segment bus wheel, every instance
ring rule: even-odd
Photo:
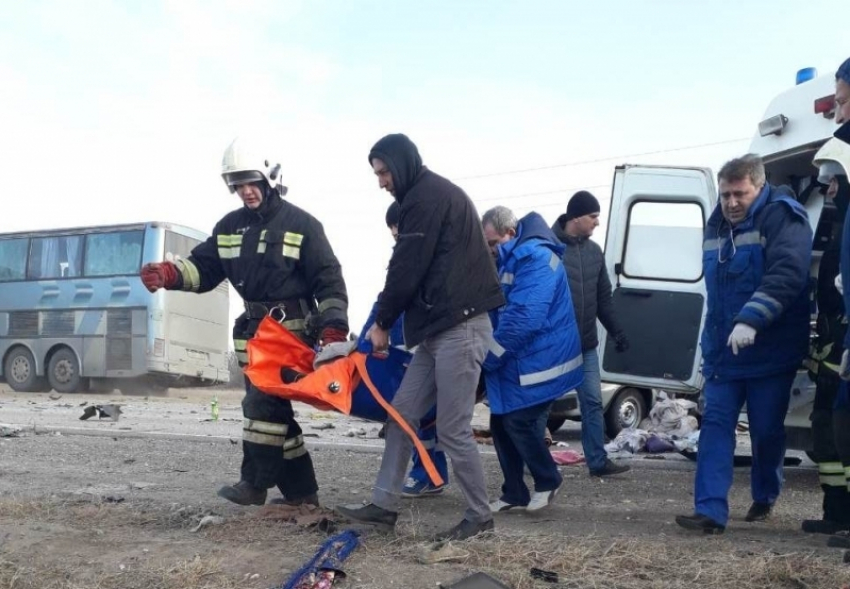
[[[18,346],[9,351],[4,364],[4,374],[7,382],[12,389],[19,392],[44,392],[46,381],[41,377],[37,377],[35,361],[31,352],[26,347]]]
[[[51,355],[48,367],[48,377],[51,387],[59,393],[76,393],[82,389],[82,379],[80,373],[80,367],[76,356],[69,348],[60,348]]]

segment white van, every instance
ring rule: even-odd
[[[705,289],[702,273],[703,229],[716,204],[717,194],[712,170],[704,168],[622,165],[615,169],[604,255],[613,289],[615,310],[631,342],[630,349],[624,353],[615,352],[615,343],[600,326],[600,360],[602,381],[618,386],[613,398],[625,391],[637,391],[651,400],[653,391],[663,390],[680,395],[699,395],[703,385],[699,337],[705,317]],[[800,70],[797,85],[777,96],[769,105],[748,150],[763,157],[769,182],[775,185],[788,184],[805,203],[815,235],[812,275],[816,276],[826,234],[817,229],[822,215],[834,208],[812,182],[818,172],[811,163],[817,150],[834,132],[834,74],[814,78],[812,70]],[[789,448],[811,450],[810,416],[815,387],[802,368],[793,389],[786,425]]]

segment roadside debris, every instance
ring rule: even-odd
[[[194,533],[205,527],[213,525],[220,525],[224,523],[224,518],[220,516],[208,515],[203,517],[195,527],[190,530],[190,532]]]
[[[469,558],[470,552],[450,542],[444,542],[440,543],[427,545],[420,548],[416,556],[417,561],[422,564],[433,564],[443,562],[464,562]]]
[[[15,426],[4,424],[0,424],[0,438],[7,437],[19,437],[21,432],[21,428]]]
[[[572,450],[555,450],[550,452],[555,463],[559,465],[573,465],[580,464],[585,462],[585,458],[582,453]]]
[[[99,405],[89,406],[85,408],[80,420],[86,420],[97,415],[98,419],[106,417],[110,418],[114,421],[118,421],[122,412],[119,405],[115,404],[109,404],[107,405]]]
[[[366,429],[362,427],[355,428],[351,428],[345,435],[348,437],[366,437],[367,433]]]
[[[309,426],[314,430],[322,430],[335,429],[335,427],[333,423],[329,422],[325,422],[317,424]]]
[[[330,589],[338,579],[345,579],[346,575],[342,569],[342,564],[359,544],[359,534],[352,530],[348,530],[329,538],[320,546],[314,556],[301,568],[293,573],[280,589]]]
[[[557,583],[559,580],[559,575],[555,572],[549,571],[541,569],[535,567],[530,569],[530,574],[532,578],[541,580],[550,583]]]
[[[49,395],[49,399],[52,400],[58,400],[62,398],[62,395],[57,393],[52,393]]]

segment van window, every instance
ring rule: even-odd
[[[8,239],[0,240],[0,281],[24,280],[25,273],[29,241],[28,237],[19,239]]]
[[[165,260],[174,261],[184,258],[188,258],[191,253],[192,249],[201,243],[199,240],[170,231],[166,231],[164,244],[165,254]]]
[[[638,201],[630,208],[625,250],[623,272],[627,277],[654,280],[668,280],[688,282],[698,282],[702,275],[702,251],[704,220],[701,206],[696,202],[684,203]]]
[[[82,258],[83,240],[81,235],[62,236],[38,238],[32,239],[32,248],[28,266],[28,278],[33,279],[49,279],[77,277],[81,276],[82,266]]]

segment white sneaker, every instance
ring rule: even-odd
[[[521,511],[526,509],[526,507],[521,505],[512,504],[505,502],[500,499],[495,501],[494,501],[489,504],[490,511],[493,513],[504,512],[512,510]]]
[[[534,512],[542,509],[550,505],[554,500],[560,488],[560,484],[556,489],[550,491],[538,492],[534,492],[529,503],[525,509],[529,512]]]

